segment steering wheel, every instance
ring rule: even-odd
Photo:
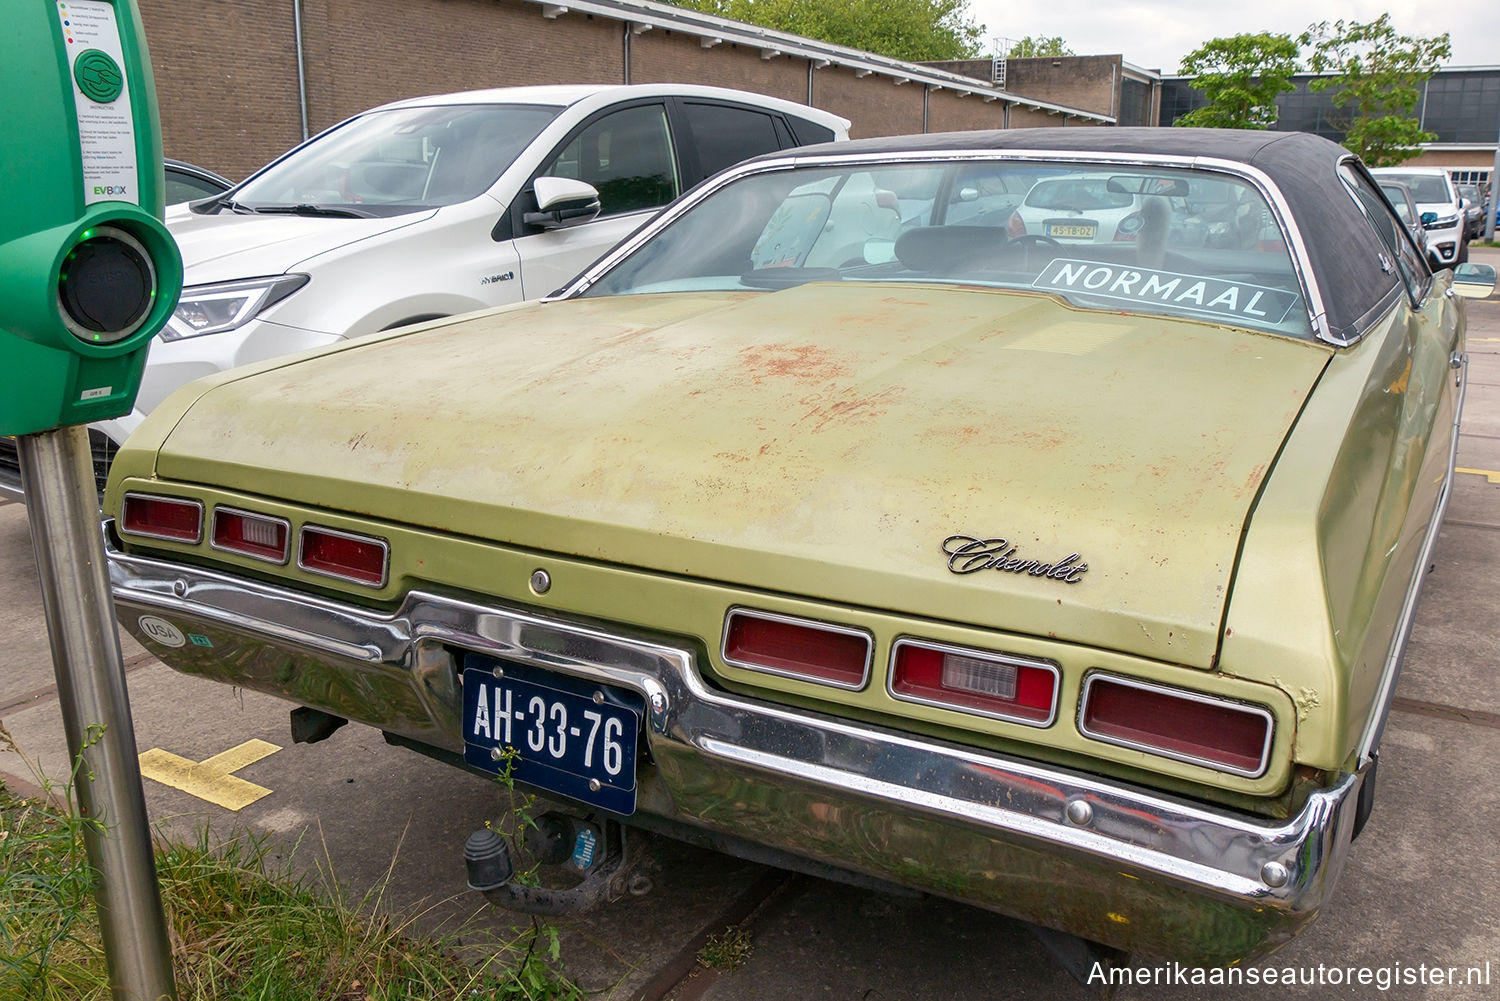
[[[1031,250],[1033,246],[1043,245],[1061,248],[1060,242],[1053,238],[1038,234],[1025,234],[1008,240],[1007,247],[1020,245],[1023,249],[1023,258],[1024,266],[1028,268],[1032,267],[1031,256]]]

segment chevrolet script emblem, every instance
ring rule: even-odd
[[[1047,578],[1071,584],[1078,583],[1088,568],[1087,563],[1080,562],[1080,554],[1074,553],[1054,562],[1044,562],[1017,556],[1017,549],[1002,538],[981,539],[964,535],[951,535],[941,544],[948,557],[948,567],[954,574],[969,574],[984,570],[993,570]]]

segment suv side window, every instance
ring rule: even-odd
[[[835,137],[834,131],[829,127],[794,116],[789,116],[790,125],[794,131],[797,145],[809,145],[834,141]]]
[[[601,217],[655,208],[669,203],[682,190],[664,105],[645,105],[618,110],[589,125],[540,170],[541,175],[580,179],[594,186],[600,193]]]
[[[766,113],[733,106],[683,101],[681,107],[690,131],[704,178],[708,177],[727,167],[759,154],[778,150],[784,146],[778,135],[774,117]]]
[[[1346,164],[1340,167],[1341,178],[1392,256],[1413,303],[1419,302],[1425,293],[1429,273],[1407,229],[1387,206],[1385,201],[1373,185],[1358,172]]]

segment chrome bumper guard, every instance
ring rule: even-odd
[[[385,614],[207,570],[121,553],[106,532],[110,576],[122,624],[167,664],[181,671],[280,696],[439,747],[461,752],[458,650],[478,651],[640,692],[646,700],[649,761],[640,765],[638,811],[680,824],[736,836],[833,866],[999,911],[1142,955],[1216,965],[1269,952],[1293,936],[1330,895],[1349,843],[1363,771],[1311,794],[1298,815],[1282,823],[1221,811],[1113,781],[727,694],[703,683],[693,650],[506,607],[414,590],[395,613]]]

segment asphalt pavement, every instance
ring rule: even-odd
[[[1164,983],[1126,987],[1115,996],[1128,999],[1342,998],[1445,999],[1500,997],[1500,857],[1500,797],[1492,777],[1500,768],[1500,630],[1494,613],[1500,588],[1500,296],[1469,304],[1470,379],[1454,495],[1438,542],[1383,745],[1375,812],[1354,849],[1331,903],[1307,931],[1259,967],[1289,969],[1320,982],[1236,987]],[[928,898],[897,897],[765,868],[659,838],[641,836],[650,890],[562,920],[564,971],[597,996],[612,999],[848,999],[852,1001],[947,1001],[954,998],[1082,999],[1095,995],[1064,972],[1026,928],[1000,916]],[[422,911],[421,926],[452,928],[470,921],[469,942],[530,925],[527,916],[495,910],[466,888],[461,852],[467,834],[503,813],[503,791],[495,784],[385,743],[378,731],[350,724],[314,746],[291,743],[286,702],[175,674],[126,637],[124,654],[148,808],[157,827],[172,833],[265,833],[302,870],[319,874],[356,899],[384,884],[383,906]],[[0,721],[24,754],[0,752],[0,779],[21,793],[66,780],[67,758],[24,504],[0,501],[0,603],[8,612],[0,648]],[[748,956],[739,969],[705,969],[693,961],[705,939],[736,922],[750,932]],[[1429,969],[1415,985],[1402,982],[1402,971],[1425,966],[1488,975],[1489,985],[1437,983]],[[1342,984],[1347,971],[1372,970],[1368,986]],[[1500,251],[1475,249],[1472,259],[1500,266]],[[1397,984],[1382,991],[1379,978],[1394,974]]]

